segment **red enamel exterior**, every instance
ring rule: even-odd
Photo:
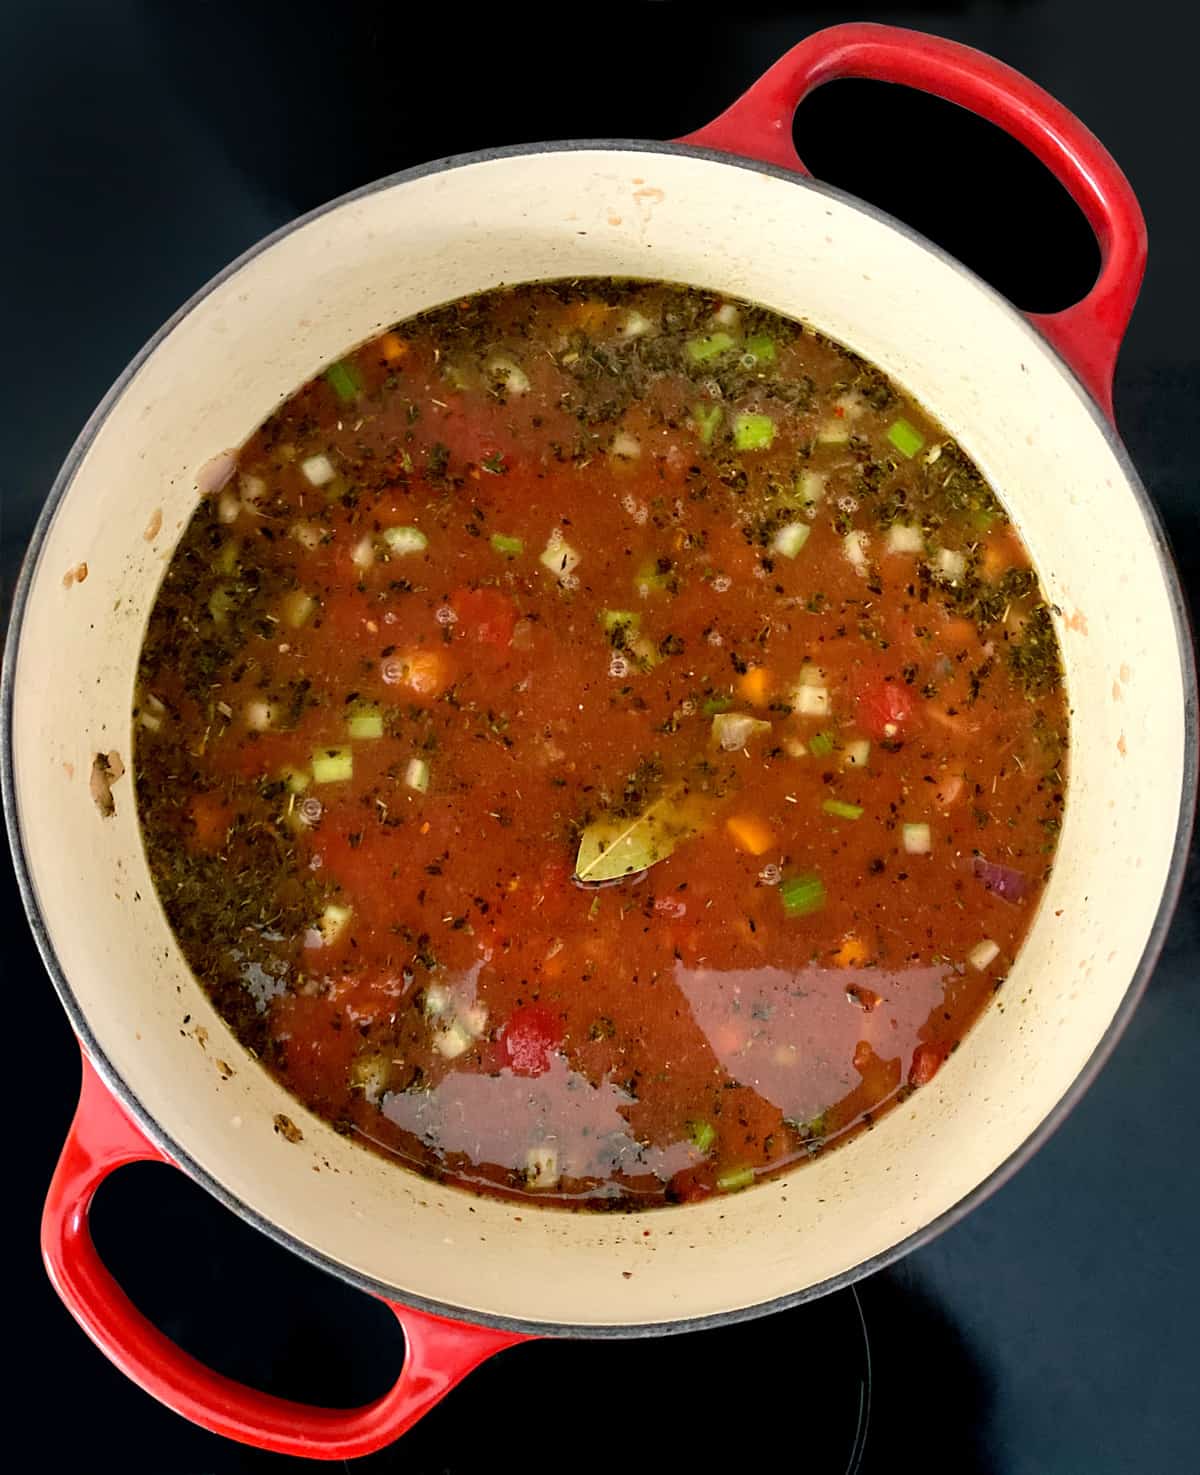
[[[378,1450],[403,1433],[483,1360],[525,1338],[521,1334],[460,1323],[386,1301],[401,1322],[408,1346],[404,1365],[392,1390],[373,1403],[353,1411],[312,1407],[260,1393],[208,1369],[173,1344],[137,1311],[104,1267],[89,1236],[88,1210],[96,1189],[109,1173],[131,1161],[170,1161],[127,1116],[85,1057],[80,1101],[48,1193],[42,1221],[42,1250],[50,1278],[67,1308],[104,1354],[140,1387],[180,1414],[211,1431],[251,1445],[299,1457],[346,1460]],[[1100,243],[1102,266],[1095,285],[1082,302],[1058,314],[1029,316],[1035,325],[1060,352],[1111,419],[1112,371],[1146,266],[1146,236],[1143,216],[1128,181],[1099,141],[1069,112],[1023,75],[971,48],[916,32],[873,24],[846,24],[818,32],[795,46],[715,121],[680,141],[807,173],[790,140],[794,110],[811,89],[835,78],[863,77],[900,83],[954,101],[1007,130],[1048,166],[1083,210]]]
[[[352,1411],[312,1407],[262,1393],[214,1372],[181,1350],[138,1312],[103,1265],[88,1232],[88,1208],[98,1187],[111,1171],[133,1161],[170,1161],[129,1119],[84,1056],[80,1101],[46,1199],[41,1228],[42,1252],[53,1286],[83,1329],[121,1371],[170,1408],[214,1433],[276,1452],[314,1459],[346,1460],[378,1450],[406,1431],[476,1366],[496,1352],[526,1339],[518,1334],[459,1323],[385,1301],[401,1322],[407,1346],[405,1361],[395,1385],[377,1401]]]
[[[954,102],[1004,129],[1040,159],[1066,188],[1091,225],[1100,245],[1101,270],[1090,292],[1079,304],[1055,314],[1029,314],[1030,319],[1066,360],[1111,420],[1112,384],[1117,355],[1144,275],[1147,250],[1145,220],[1130,184],[1104,146],[1074,115],[1024,75],[973,48],[918,32],[874,24],[842,24],[814,34],[792,48],[715,121],[680,140],[807,173],[792,144],[792,120],[798,104],[815,87],[838,78],[867,78],[902,84]]]

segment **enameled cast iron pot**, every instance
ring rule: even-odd
[[[18,875],[43,957],[84,1048],[82,1099],[46,1203],[42,1245],[53,1284],[98,1347],[147,1391],[208,1429],[278,1451],[335,1458],[364,1454],[396,1437],[482,1359],[525,1336],[645,1336],[762,1314],[844,1286],[937,1234],[1011,1174],[1079,1098],[1121,1032],[1154,964],[1180,884],[1196,783],[1193,664],[1182,599],[1161,528],[1110,421],[1112,365],[1144,272],[1145,228],[1130,186],[1098,141],[1047,94],[1003,65],[955,44],[886,27],[850,24],[798,44],[717,121],[680,143],[580,142],[503,149],[420,167],[354,193],[277,232],[210,283],[144,348],[91,419],[53,487],[22,574],[6,653],[3,694],[5,802]],[[399,318],[500,283],[591,274],[663,278],[737,294],[807,321],[872,359],[916,396],[977,460],[1006,503],[1057,607],[1072,707],[1070,794],[1056,868],[1025,948],[1000,996],[935,1079],[853,1144],[747,1193],[664,1213],[580,1216],[473,1197],[388,1165],[310,1116],[244,1053],[191,977],[154,896],[127,776],[114,783],[115,815],[102,817],[88,789],[94,755],[115,750],[128,766],[134,664],[161,574],[197,500],[197,469],[250,431],[316,368]],[[216,1375],[185,1355],[139,1315],[100,1263],[86,1229],[89,1200],[108,1172],[137,1158],[172,1162],[281,1243],[392,1304],[407,1334],[407,1359],[392,1392],[359,1411],[315,1410],[263,1395]],[[791,147],[792,112],[811,87],[842,75],[893,80],[943,96],[1008,129],[1056,173],[1095,227],[1104,263],[1092,292],[1074,309],[1030,320],[932,245],[865,204],[811,181]],[[272,1126],[279,1112],[296,1119],[304,1139],[290,1142]]]

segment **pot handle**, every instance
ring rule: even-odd
[[[476,1366],[501,1349],[526,1339],[522,1335],[460,1323],[386,1301],[404,1328],[407,1355],[395,1385],[377,1401],[349,1411],[314,1407],[263,1393],[216,1373],[183,1351],[139,1313],[101,1262],[88,1230],[88,1210],[95,1191],[111,1171],[134,1161],[171,1162],[126,1115],[84,1055],[80,1100],[47,1196],[41,1227],[42,1252],[50,1279],[70,1313],[110,1361],[138,1385],[174,1411],[210,1431],[253,1446],[299,1457],[346,1460],[378,1450],[405,1432]]]
[[[899,83],[951,101],[1003,128],[1039,158],[1065,187],[1090,223],[1100,246],[1101,270],[1085,299],[1059,313],[1026,315],[1068,363],[1111,420],[1113,374],[1117,356],[1144,274],[1147,250],[1145,221],[1132,187],[1110,154],[1081,121],[1034,82],[1002,62],[961,44],[912,30],[871,23],[835,25],[805,38],[776,62],[744,94],[710,124],[677,141],[712,148],[808,174],[792,143],[792,120],[798,104],[814,88],[834,79],[856,77]]]

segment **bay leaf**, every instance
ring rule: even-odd
[[[587,827],[581,837],[576,863],[575,880],[586,883],[597,883],[619,879],[641,872],[669,856],[681,842],[696,834],[702,826],[702,816],[694,804],[680,801],[676,793],[664,796],[635,817],[601,817]]]

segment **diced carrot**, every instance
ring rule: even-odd
[[[192,844],[195,849],[207,852],[216,851],[224,842],[232,821],[232,811],[230,805],[218,794],[213,792],[195,794],[189,802],[189,816],[193,825]]]
[[[942,808],[948,808],[961,798],[965,788],[965,782],[961,774],[948,774],[939,780],[938,786],[935,792],[935,802]]]
[[[981,569],[985,578],[992,581],[996,580],[1010,565],[1010,561],[1005,550],[990,541],[983,550],[981,561]]]
[[[941,1049],[936,1046],[924,1042],[917,1045],[914,1051],[909,1076],[910,1085],[918,1086],[926,1084],[935,1076],[943,1060]]]
[[[763,821],[752,815],[735,815],[727,819],[726,828],[734,842],[739,848],[755,856],[762,854],[772,845],[774,837],[770,827]]]
[[[833,963],[839,967],[846,968],[862,966],[868,959],[869,951],[865,942],[858,936],[851,934],[846,936],[832,955]]]
[[[742,697],[755,707],[767,706],[773,684],[771,673],[763,666],[752,666],[738,679],[738,690]]]
[[[409,345],[394,332],[387,332],[378,341],[382,356],[386,362],[396,362],[406,356],[409,350]]]
[[[428,699],[437,698],[451,683],[452,677],[447,657],[435,649],[413,651],[405,656],[403,684],[416,695]]]
[[[592,332],[602,325],[610,311],[609,307],[603,301],[588,299],[571,305],[566,308],[563,315],[566,326],[578,328],[586,332]]]
[[[978,640],[977,628],[972,621],[964,618],[951,618],[944,622],[939,633],[939,643],[950,648],[961,649]]]

